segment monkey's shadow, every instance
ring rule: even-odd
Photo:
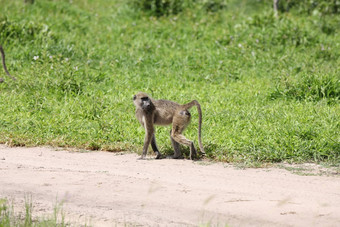
[[[171,159],[174,154],[174,151],[172,147],[166,146],[161,148],[162,158],[163,159]],[[181,158],[178,159],[190,159],[190,151],[189,147],[182,145],[180,145],[180,149],[182,154],[182,156]]]
[[[209,142],[204,144],[205,156],[199,156],[200,152],[199,148],[197,151],[198,155],[198,158],[194,160],[201,160],[205,157],[212,158],[216,157],[216,152],[219,153],[219,151],[222,151],[226,149],[226,148],[214,143]],[[170,146],[166,146],[166,144],[163,148],[162,146],[160,150],[161,151],[163,158],[162,156],[163,159],[170,158],[174,153],[174,151],[172,147]],[[182,159],[190,159],[190,151],[189,147],[182,145],[180,145],[180,147],[182,154]]]

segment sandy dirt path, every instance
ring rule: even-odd
[[[80,153],[41,147],[37,148],[9,148],[0,144],[0,198],[8,198],[18,203],[23,203],[26,195],[32,195],[33,212],[40,214],[51,213],[57,201],[63,201],[63,210],[72,223],[86,223],[95,226],[141,225],[146,226],[196,226],[209,223],[213,226],[272,226],[340,226],[340,178],[335,176],[300,176],[280,168],[240,169],[221,163],[210,164],[203,162],[195,162],[188,160],[172,160],[168,159],[158,160],[137,160],[137,154],[119,154],[104,152],[96,152]]]

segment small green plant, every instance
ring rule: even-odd
[[[11,221],[10,217],[11,213],[9,209],[8,204],[6,199],[0,199],[0,227],[4,227],[11,226]]]
[[[32,201],[31,197],[25,199],[24,211],[23,213],[19,213],[14,210],[13,205],[11,205],[7,199],[0,199],[0,227],[19,226],[31,227],[36,226],[36,227],[43,226],[58,226],[62,227],[64,226],[68,226],[69,224],[65,222],[64,214],[60,204],[55,205],[54,209],[54,213],[49,217],[33,218],[33,213],[34,213]]]

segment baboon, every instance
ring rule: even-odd
[[[16,80],[15,77],[11,76],[7,69],[5,61],[5,55],[2,45],[0,45],[0,50],[2,58],[2,64],[5,71],[8,76],[14,80]],[[4,82],[4,81],[1,77],[0,79],[0,83]]]
[[[136,108],[136,117],[144,128],[145,130],[145,134],[143,152],[140,159],[144,159],[147,153],[150,142],[152,147],[152,148],[156,155],[156,159],[162,158],[162,155],[158,149],[156,143],[154,125],[168,125],[172,124],[172,128],[170,132],[171,142],[174,149],[173,159],[183,158],[180,150],[180,144],[189,146],[190,150],[190,159],[197,157],[197,153],[193,142],[185,138],[182,133],[190,122],[191,116],[189,109],[195,105],[197,108],[199,117],[198,134],[198,138],[200,150],[203,156],[205,154],[201,139],[202,111],[199,103],[195,100],[183,105],[181,105],[175,102],[167,100],[157,100],[153,99],[147,94],[143,92],[140,92],[133,96],[133,101]]]

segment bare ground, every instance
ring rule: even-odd
[[[282,168],[240,169],[221,163],[195,162],[188,160],[155,159],[137,160],[137,154],[120,154],[104,152],[73,152],[43,147],[35,148],[10,148],[0,144],[0,198],[7,198],[17,204],[23,204],[27,195],[32,196],[33,212],[37,215],[51,214],[57,201],[62,202],[66,218],[74,225],[90,224],[96,226],[140,225],[145,226],[196,226],[202,224],[208,224],[215,226],[340,226],[340,178],[335,175],[298,175]]]

